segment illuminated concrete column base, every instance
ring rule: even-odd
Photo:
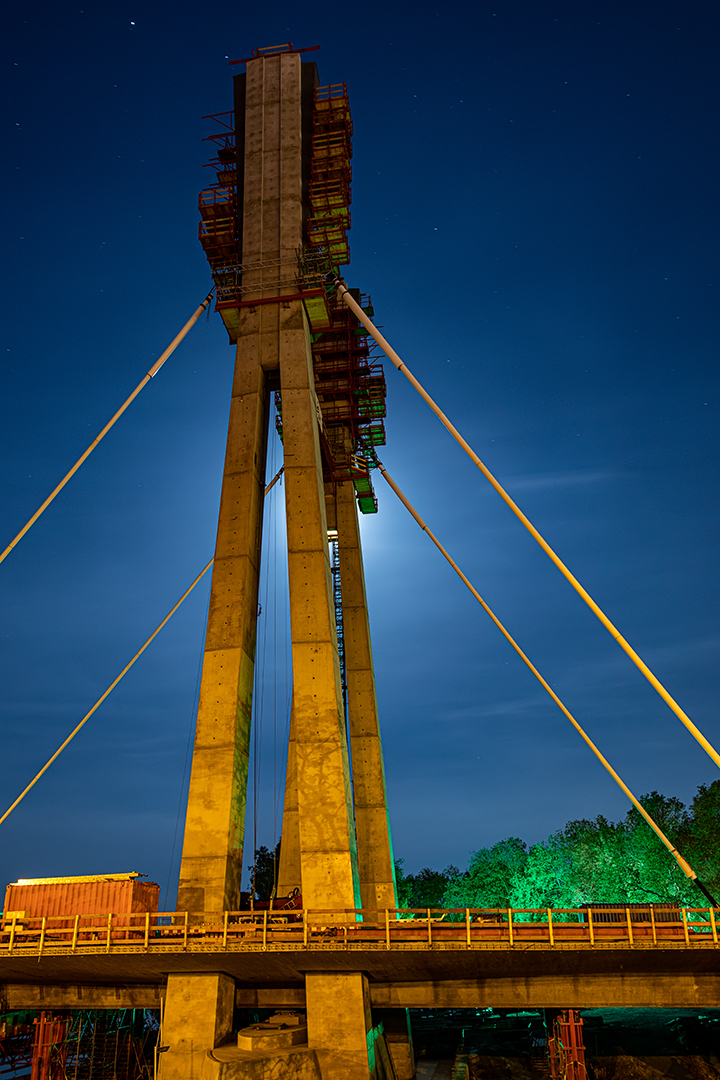
[[[382,1028],[373,1027],[368,979],[364,974],[352,972],[318,972],[305,975],[308,1046],[315,1051],[323,1080],[396,1080]]]
[[[235,981],[223,972],[197,975],[169,975],[161,1042],[170,1049],[160,1055],[160,1080],[191,1080],[218,1076],[218,1065],[209,1058],[209,1053],[232,1033],[235,998]]]

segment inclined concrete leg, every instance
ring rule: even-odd
[[[290,608],[293,669],[293,719],[297,788],[298,825],[303,902],[307,909],[359,908],[360,904],[356,843],[329,556],[317,407],[307,322],[299,301],[291,301],[280,345],[280,373],[282,394]]]
[[[235,981],[226,974],[212,973],[196,975],[169,975],[162,1030],[162,1043],[170,1049],[159,1055],[160,1080],[211,1080],[218,1075],[219,1066],[207,1053],[217,1046],[231,1033],[235,996]]]
[[[178,895],[178,911],[222,913],[239,907],[248,769],[257,614],[268,411],[268,395],[265,375],[255,358],[245,356],[239,344],[237,352],[211,592]]]
[[[397,906],[394,862],[387,807],[387,799],[362,556],[357,504],[352,482],[338,483],[335,501],[339,553],[348,696],[348,707],[358,859],[362,905],[363,909],[379,911]]]

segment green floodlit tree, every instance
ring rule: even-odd
[[[711,786],[701,785],[690,808],[690,819],[692,823],[686,842],[683,837],[684,851],[700,878],[715,898],[720,900],[720,782],[716,781]]]
[[[705,901],[695,886],[686,878],[673,859],[657,841],[654,835],[635,809],[631,808],[621,826],[620,840],[627,867],[628,877],[626,891],[629,901],[676,901],[684,905],[705,905]],[[660,827],[682,853],[688,854],[688,844],[694,824],[684,804],[678,799],[664,797],[655,791],[641,801],[643,805]],[[622,886],[616,884],[616,892]]]
[[[512,899],[517,894],[518,882],[524,874],[528,857],[527,845],[519,838],[511,837],[499,842],[488,849],[481,849],[471,854],[468,870],[464,874],[457,871],[450,877],[444,897],[444,907],[474,907],[503,908],[514,906]]]
[[[694,884],[688,880],[638,812],[632,807],[624,819],[615,824],[600,816],[592,820],[570,821],[563,829],[529,848],[519,838],[511,838],[472,853],[465,873],[449,868],[443,873],[447,880],[441,906],[483,908],[577,908],[588,903],[676,902],[688,906],[706,906],[707,902]],[[679,799],[651,792],[641,802],[668,837],[689,860],[701,879],[715,896],[720,892],[720,780],[710,785],[700,787],[689,810]],[[444,876],[427,869],[421,872],[427,878]]]

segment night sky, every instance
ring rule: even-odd
[[[232,61],[265,44],[316,45],[321,84],[347,82],[355,122],[350,284],[370,294],[383,332],[506,488],[710,740],[719,745],[717,496],[718,6],[709,2],[550,0],[329,6],[45,1],[6,12],[3,38],[3,391],[0,403],[4,547],[119,406],[204,297],[212,281],[197,235],[197,192],[211,180],[205,116],[232,108]],[[3,621],[0,781],[2,813],[137,650],[213,552],[234,353],[218,315],[202,321],[0,569]],[[395,852],[409,870],[467,863],[469,852],[513,834],[534,843],[574,818],[624,817],[627,801],[378,475],[379,514],[361,520]],[[719,771],[585,606],[404,379],[386,362],[388,414],[383,462],[512,633],[638,796],[654,789],[687,800]],[[0,829],[0,886],[19,877],[139,870],[162,884],[162,904],[173,907],[208,584],[201,585],[59,761]],[[285,560],[281,548],[283,487],[267,498],[267,553],[258,644],[261,786],[250,794],[246,853],[277,836],[288,700]],[[267,469],[277,471],[283,450],[273,433]]]

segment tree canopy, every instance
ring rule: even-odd
[[[414,875],[406,875],[399,860],[398,889],[400,907],[576,908],[588,903],[676,902],[688,906],[706,906],[707,902],[695,884],[686,878],[673,858],[634,807],[616,824],[603,817],[568,822],[563,829],[531,847],[517,837],[508,837],[490,847],[473,851],[465,872],[451,866],[440,872],[426,868]],[[678,799],[652,792],[640,801],[715,897],[720,893],[720,780],[699,788],[689,808]]]
[[[269,900],[274,894],[279,863],[281,840],[278,840],[275,849],[271,851],[264,844],[255,850],[254,863],[247,866],[250,877],[250,887],[252,892],[254,886],[254,900]]]

